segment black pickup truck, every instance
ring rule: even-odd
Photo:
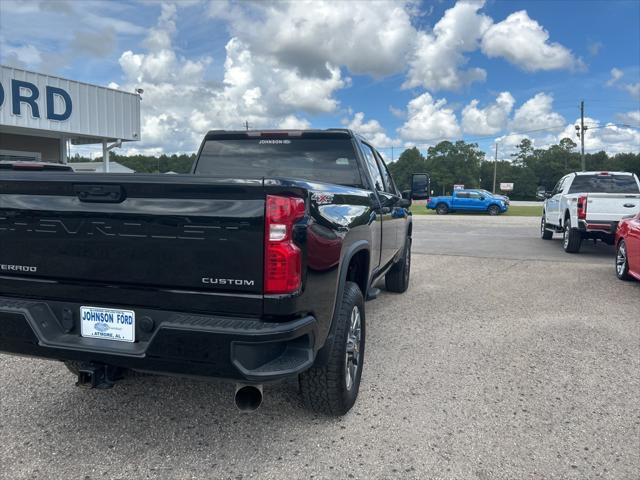
[[[367,141],[346,129],[297,131],[211,131],[203,140],[191,175],[104,174],[0,170],[0,351],[63,361],[83,386],[106,388],[130,372],[221,378],[236,383],[236,402],[240,409],[255,409],[262,400],[262,384],[298,376],[303,400],[311,409],[333,415],[344,415],[356,401],[363,365],[365,341],[365,300],[377,296],[376,282],[384,277],[388,291],[405,292],[409,283],[412,218],[408,210],[412,199],[425,195],[428,179],[425,174],[413,176],[419,191],[399,193],[380,155]]]

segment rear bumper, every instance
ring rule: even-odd
[[[583,232],[592,233],[602,233],[607,234],[614,235],[617,230],[618,221],[598,221],[578,220],[578,229]]]
[[[211,316],[143,309],[136,309],[136,342],[130,343],[80,337],[79,304],[19,299],[0,297],[0,352],[60,360],[101,363],[126,368],[164,374],[222,378],[247,383],[265,383],[297,375],[312,366],[317,349],[317,322],[311,315],[285,322],[274,323],[248,318]]]

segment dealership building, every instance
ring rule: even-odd
[[[68,143],[75,145],[101,144],[103,149],[104,171],[109,172],[109,150],[126,142],[140,140],[140,95],[104,87],[0,65],[0,161],[15,160],[67,163]]]

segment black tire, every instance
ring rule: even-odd
[[[403,293],[408,289],[410,278],[411,256],[411,238],[407,237],[405,244],[403,255],[389,271],[385,274],[385,286],[388,291],[396,293]]]
[[[441,203],[436,206],[436,213],[439,215],[444,215],[448,214],[449,210],[448,206],[446,204],[442,203]]]
[[[568,217],[565,221],[563,236],[563,247],[566,253],[578,253],[580,250],[582,239],[580,232],[576,229],[571,227],[571,222]]]
[[[546,217],[543,213],[543,215],[541,219],[541,229],[540,227],[541,234],[541,238],[544,240],[548,240],[552,239],[553,235],[553,231],[546,228]]]
[[[495,216],[500,214],[500,208],[496,205],[490,205],[487,210],[490,216]]]
[[[631,280],[631,276],[629,274],[629,270],[628,259],[625,240],[621,239],[617,246],[616,253],[616,275],[618,279],[626,281]]]
[[[365,348],[365,315],[363,295],[356,283],[347,281],[344,286],[344,290],[339,309],[334,319],[335,324],[335,330],[331,344],[324,347],[329,349],[326,362],[321,366],[314,366],[299,376],[299,383],[303,401],[306,407],[315,412],[333,416],[341,416],[347,413],[354,405],[358,394],[363,367]],[[348,349],[348,340],[355,337],[350,337],[354,308],[359,311],[359,343],[351,342]],[[355,370],[350,370],[348,366],[355,366]]]

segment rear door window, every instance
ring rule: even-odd
[[[636,181],[632,175],[577,175],[574,179],[569,189],[569,193],[604,193],[635,194],[640,193],[640,190]]]
[[[378,166],[382,176],[385,191],[393,195],[398,195],[398,193],[392,178],[388,170],[386,165],[377,151],[373,150],[377,161]]]
[[[477,192],[469,192],[468,195],[470,199],[476,200],[480,200],[481,194]]]
[[[376,191],[384,191],[384,184],[380,170],[377,164],[373,150],[370,146],[364,143],[360,142],[367,166],[373,180]]]

